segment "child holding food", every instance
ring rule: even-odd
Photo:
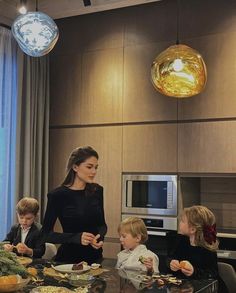
[[[155,272],[159,272],[158,265],[159,267],[159,260],[156,254],[146,248],[144,244],[148,239],[147,230],[145,225],[142,219],[137,217],[130,217],[123,220],[119,226],[118,231],[120,235],[120,241],[122,246],[125,249],[118,253],[118,258],[116,268],[121,269],[141,270],[151,272],[151,273]]]
[[[216,249],[218,248],[218,242],[216,238],[216,229],[215,216],[207,207],[198,205],[186,208],[183,211],[180,218],[179,227],[178,243],[174,251],[171,255],[169,262],[169,266],[171,270],[177,277],[182,278],[205,279],[219,279],[220,286],[224,286],[218,274],[217,257]],[[227,288],[226,291],[221,292],[227,292]]]
[[[3,247],[5,251],[11,251],[15,252],[20,255],[29,256],[35,258],[41,258],[45,251],[45,244],[40,242],[40,226],[35,220],[39,210],[39,204],[37,200],[33,198],[29,197],[23,197],[18,203],[16,207],[18,222],[19,223],[12,226],[10,231],[7,235],[4,241],[9,242],[9,244],[4,244]]]

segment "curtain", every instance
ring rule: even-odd
[[[49,61],[47,56],[36,58],[28,56],[19,51],[18,54],[18,101],[17,124],[17,131],[16,162],[16,194],[17,200],[25,196],[31,196],[39,200],[40,208],[40,220],[42,220],[43,211],[45,206],[45,197],[48,190],[48,172],[49,116]]]
[[[0,26],[0,239],[4,239],[8,230],[14,221],[15,209],[15,156],[16,134],[16,111],[17,105],[16,101],[17,97],[17,59],[16,61],[17,53],[17,46],[11,35],[11,31],[8,29]]]

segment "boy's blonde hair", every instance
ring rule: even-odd
[[[24,215],[30,213],[32,213],[36,217],[39,210],[39,205],[38,201],[34,198],[30,197],[24,197],[18,202],[16,206],[16,210],[19,215]]]
[[[141,240],[140,243],[145,243],[148,239],[147,229],[142,219],[137,217],[128,217],[121,222],[118,228],[118,232],[121,233],[123,232],[130,233],[133,237],[137,237],[139,235],[141,236]]]
[[[190,226],[196,229],[195,238],[195,245],[203,247],[209,250],[215,251],[218,247],[218,242],[216,238],[216,222],[214,214],[210,211],[207,207],[199,205],[195,205],[184,209],[181,216],[185,215]]]

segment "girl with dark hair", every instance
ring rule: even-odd
[[[102,249],[104,237],[107,230],[107,226],[105,221],[103,203],[103,187],[93,182],[98,169],[98,154],[91,146],[75,148],[68,159],[67,168],[67,174],[61,186],[48,193],[48,199],[46,211],[43,224],[42,231],[44,241],[58,244],[62,244],[58,250],[55,260],[61,262],[76,263],[84,260],[90,264],[94,262],[101,262],[102,258]],[[54,224],[58,218],[64,231],[61,233],[53,232]]]

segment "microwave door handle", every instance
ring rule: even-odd
[[[132,207],[132,181],[127,181],[127,192],[126,190],[127,194],[127,207]]]
[[[162,236],[166,236],[168,234],[166,232],[160,231],[148,231],[148,235]]]

